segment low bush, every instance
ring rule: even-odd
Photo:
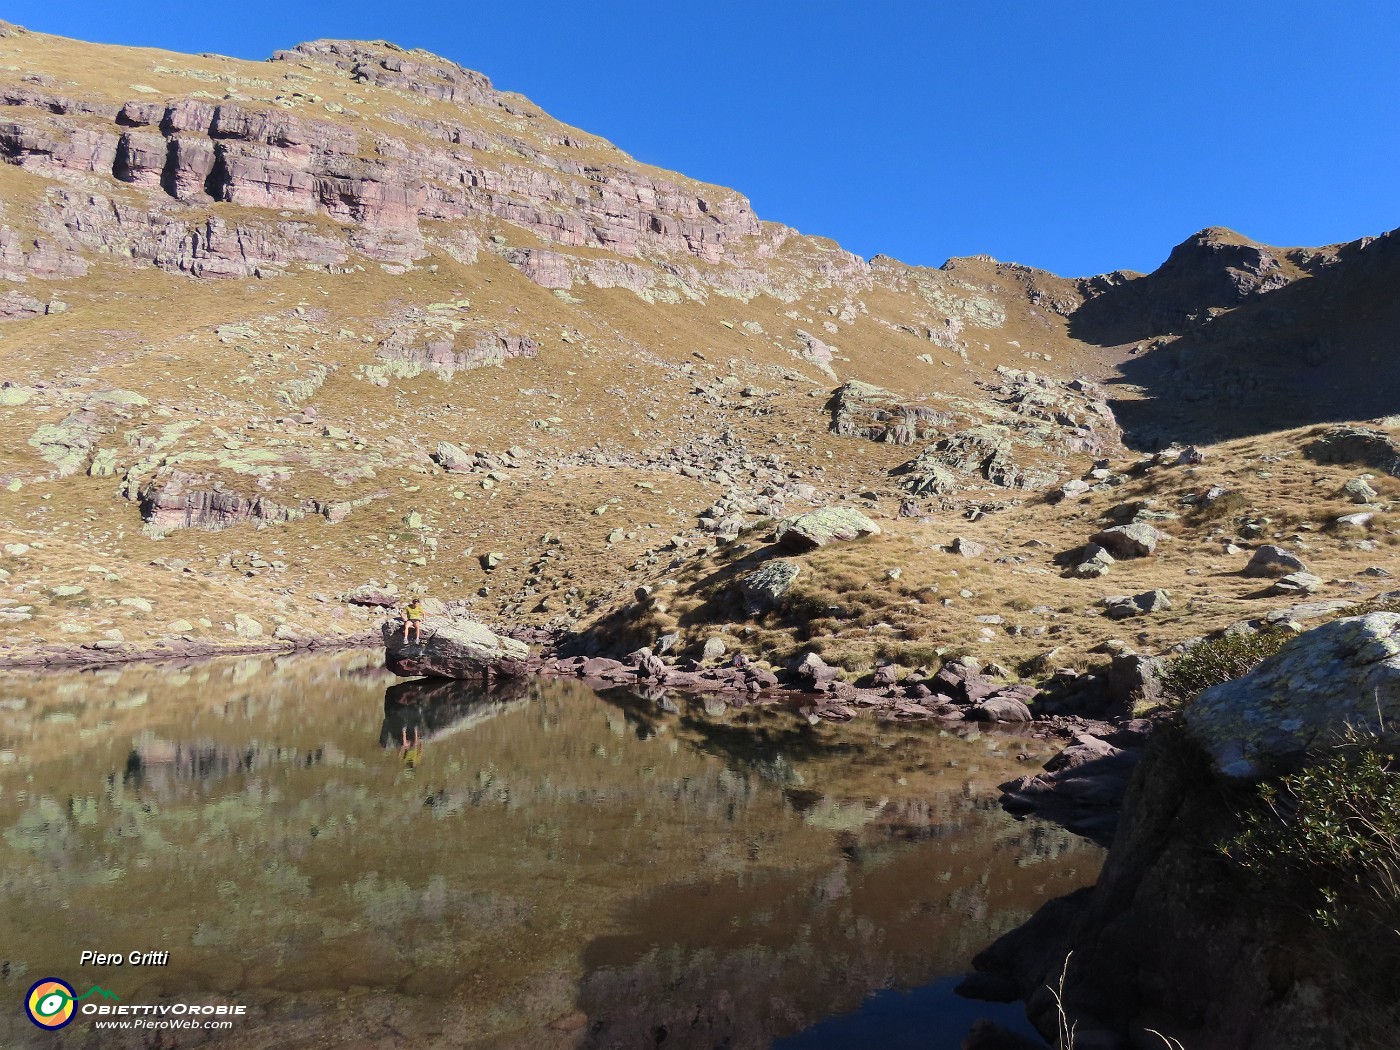
[[[1301,771],[1260,787],[1257,805],[1243,816],[1243,830],[1223,851],[1256,878],[1260,889],[1314,916],[1312,951],[1321,959],[1347,1003],[1352,1028],[1362,1035],[1362,1046],[1388,1046],[1400,1016],[1394,990],[1394,974],[1400,967],[1400,767],[1392,753],[1354,740]]]
[[[1161,675],[1164,700],[1179,705],[1186,704],[1205,688],[1243,676],[1265,659],[1275,654],[1293,635],[1281,630],[1266,630],[1253,633],[1232,634],[1200,642],[1168,661]]]

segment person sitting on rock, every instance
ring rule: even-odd
[[[404,644],[408,644],[410,631],[414,634],[414,641],[421,643],[421,634],[422,624],[426,614],[422,599],[414,596],[403,609],[404,624],[403,633]]]

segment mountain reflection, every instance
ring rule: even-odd
[[[69,972],[76,950],[171,949],[171,966],[123,971],[119,994],[134,1001],[213,994],[252,1004],[248,1019],[221,1046],[349,1045],[388,1024],[396,1044],[417,1047],[628,1047],[645,1045],[754,1047],[856,1005],[873,989],[926,983],[963,969],[972,953],[1046,900],[1094,878],[1101,853],[1050,825],[1013,821],[995,805],[995,785],[1016,773],[1024,739],[858,721],[843,727],[812,726],[800,714],[769,706],[728,707],[712,699],[592,691],[575,682],[524,681],[493,692],[459,682],[396,681],[373,669],[371,654],[330,654],[297,659],[217,661],[182,668],[145,666],[98,674],[7,675],[0,688],[0,842],[0,872],[9,905],[0,912],[0,940],[11,969],[0,985],[19,996],[26,975]],[[45,1035],[16,1015],[0,1016],[0,1046],[38,1046]]]

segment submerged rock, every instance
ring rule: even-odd
[[[381,629],[385,648],[385,666],[395,674],[403,676],[429,676],[460,679],[487,679],[517,677],[526,674],[529,648],[525,643],[499,636],[480,623],[441,616],[430,616],[423,623],[422,641],[404,642],[404,622],[399,619],[388,620]]]

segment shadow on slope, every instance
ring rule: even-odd
[[[1119,382],[1141,388],[1144,397],[1110,400],[1129,445],[1152,450],[1173,442],[1207,443],[1325,422],[1365,419],[1400,412],[1400,298],[1400,230],[1333,249],[1287,251],[1269,267],[1256,259],[1253,268],[1229,266],[1189,276],[1171,260],[1157,272],[1110,290],[1086,304],[1072,319],[1076,337],[1103,345],[1143,336],[1153,328],[1181,334],[1123,362]],[[1228,245],[1196,253],[1221,261],[1240,256],[1247,260],[1267,250]],[[1182,288],[1202,295],[1201,306],[1190,312]],[[1226,284],[1235,284],[1235,303],[1227,302]]]

